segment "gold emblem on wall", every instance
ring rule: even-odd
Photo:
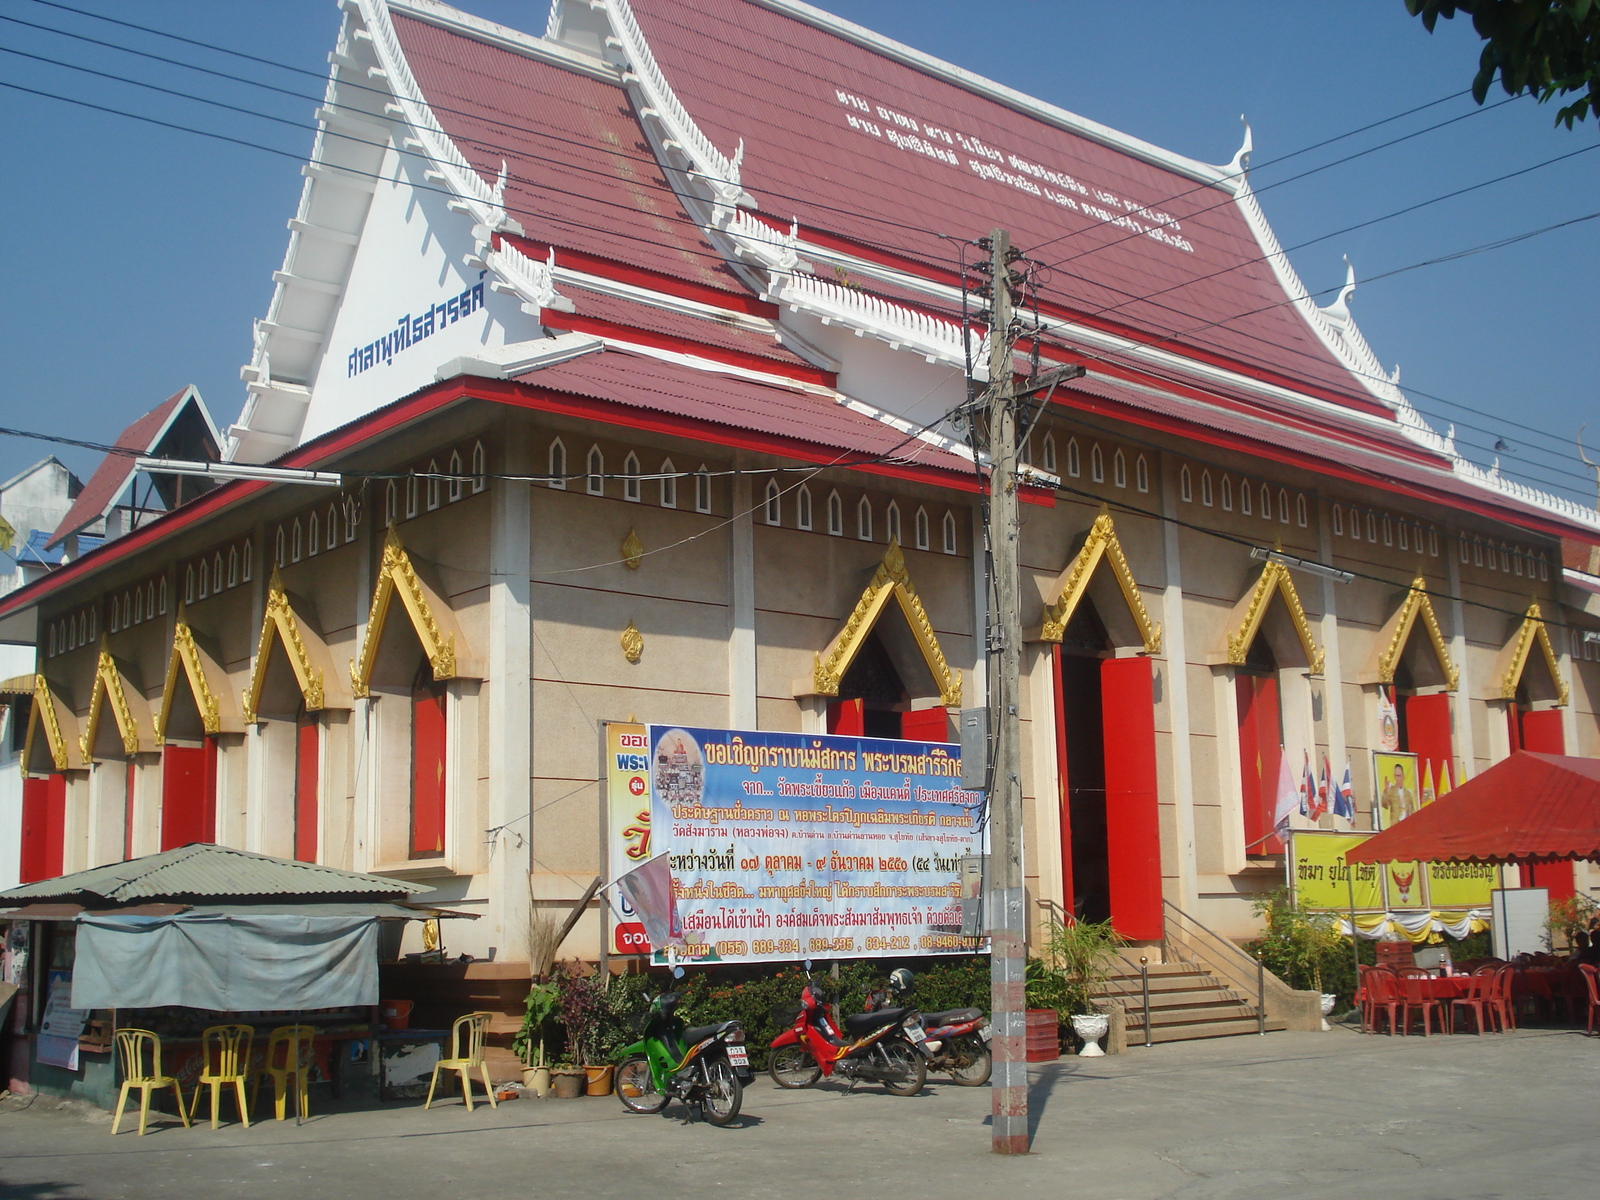
[[[638,570],[645,548],[635,529],[631,529],[620,544],[620,549],[623,560],[629,570]]]
[[[626,628],[621,632],[619,640],[625,659],[631,664],[636,664],[641,660],[644,642],[641,634],[631,619]]]

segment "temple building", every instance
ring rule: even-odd
[[[113,517],[120,479],[89,490],[52,537],[79,546],[49,573],[0,598],[0,640],[38,646],[23,754],[22,879],[42,878],[198,841],[427,882],[435,902],[482,915],[449,930],[450,950],[527,962],[532,911],[568,909],[602,870],[598,721],[954,740],[954,712],[986,703],[984,476],[957,413],[992,370],[962,295],[991,228],[1055,271],[1039,278],[1013,371],[1081,362],[1087,373],[1051,391],[1028,428],[1022,530],[1025,871],[1035,929],[1067,913],[1112,920],[1130,939],[1157,941],[1173,908],[1231,937],[1251,932],[1253,899],[1285,878],[1274,813],[1282,776],[1352,777],[1354,816],[1295,814],[1295,826],[1368,829],[1381,793],[1372,754],[1388,740],[1438,778],[1468,778],[1518,748],[1600,756],[1600,512],[1478,467],[1417,413],[1354,323],[1351,284],[1318,305],[1274,237],[1249,183],[1249,139],[1229,164],[1193,162],[790,0],[555,0],[543,32],[513,31],[433,0],[340,0],[341,26],[282,266],[254,337],[242,412],[218,431],[195,408],[172,455],[319,473],[194,489],[94,549],[80,532]],[[602,950],[597,901],[562,951],[593,958]],[[1539,873],[1555,893],[1600,883],[1582,869]]]

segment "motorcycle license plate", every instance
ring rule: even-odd
[[[745,1046],[728,1046],[727,1055],[731,1065],[742,1068],[748,1066],[748,1058]]]
[[[979,1029],[979,1035],[986,1043],[990,1041],[992,1037],[992,1030],[990,1026],[985,1025]]]
[[[907,1026],[905,1029],[907,1036],[915,1043],[921,1044],[925,1039],[925,1034],[922,1028],[915,1026]]]

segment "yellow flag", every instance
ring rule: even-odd
[[[1425,806],[1432,803],[1435,797],[1431,762],[1426,762],[1424,768],[1420,788],[1420,806]]]
[[[13,545],[16,534],[14,527],[2,516],[0,516],[0,552],[10,552]]]
[[[1436,798],[1441,798],[1449,792],[1452,786],[1448,761],[1443,761],[1440,766],[1439,773],[1436,783]]]

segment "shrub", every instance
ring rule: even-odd
[[[744,1025],[753,1069],[764,1070],[771,1041],[788,1025],[775,1019],[775,1013],[797,1005],[806,977],[798,964],[784,964],[686,966],[686,977],[675,981],[662,969],[614,980],[606,995],[614,1027],[628,1031],[618,1048],[638,1039],[638,1023],[649,1007],[646,997],[674,989],[680,995],[679,1016],[689,1027],[736,1019]],[[970,1006],[988,1010],[990,993],[988,956],[962,956],[947,958],[909,960],[857,960],[840,962],[837,982],[826,967],[813,973],[842,1015],[863,1011],[867,992],[884,984],[890,971],[899,965],[908,965],[918,976],[908,1003],[928,1011]]]

